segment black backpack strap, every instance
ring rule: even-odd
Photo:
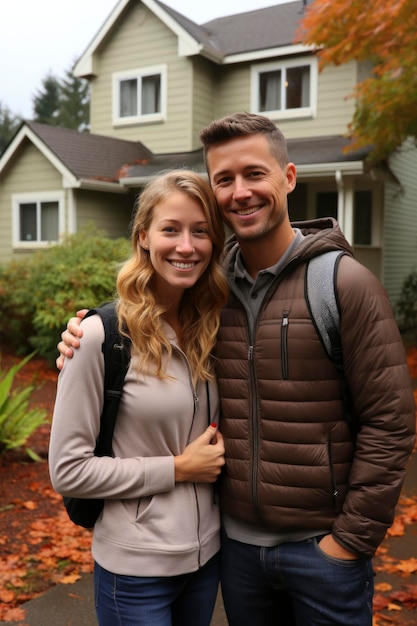
[[[128,339],[120,335],[118,329],[118,320],[114,301],[89,311],[86,316],[97,314],[101,317],[105,333],[105,337],[102,347],[105,366],[104,389],[104,401],[100,424],[100,430],[96,445],[95,454],[99,456],[112,456],[112,439],[119,405],[125,378],[130,360],[130,343]]]

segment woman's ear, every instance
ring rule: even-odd
[[[142,248],[147,250],[149,247],[147,235],[146,231],[142,230],[139,234],[139,244]]]

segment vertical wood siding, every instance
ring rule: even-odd
[[[383,244],[384,259],[383,266],[383,281],[393,304],[397,301],[400,295],[403,281],[412,270],[417,270],[417,149],[410,140],[404,144],[401,150],[394,154],[390,159],[390,168],[401,183],[401,187],[393,182],[387,183],[386,188],[384,205],[385,209],[384,215]]]

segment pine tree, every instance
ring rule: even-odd
[[[4,106],[0,101],[0,156],[12,138],[20,123],[21,123],[21,119],[11,113],[7,106]]]
[[[61,103],[60,101],[61,95],[61,87],[57,79],[51,74],[51,73],[50,72],[42,82],[42,88],[37,93],[33,99],[34,121],[51,125],[58,125],[58,121]]]
[[[87,81],[73,76],[72,71],[67,69],[66,76],[60,84],[60,88],[61,92],[59,113],[57,117],[57,125],[82,131],[88,129],[89,125],[89,85]]]

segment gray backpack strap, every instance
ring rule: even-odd
[[[306,301],[313,322],[329,357],[338,369],[343,368],[340,334],[340,319],[336,296],[336,276],[338,263],[344,252],[339,250],[324,253],[311,259],[307,265],[306,286]]]
[[[345,252],[339,250],[325,253],[311,259],[308,264],[306,274],[306,300],[312,321],[330,359],[336,368],[340,379],[341,392],[344,408],[345,418],[348,423],[354,440],[357,433],[357,423],[354,416],[352,398],[344,374],[343,357],[340,330],[340,317],[337,302],[337,293],[336,284],[338,263]]]

